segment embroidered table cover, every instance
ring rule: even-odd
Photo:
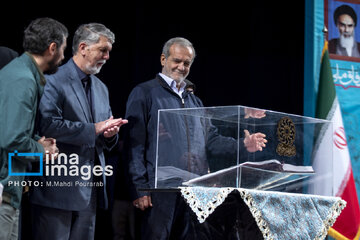
[[[220,188],[198,187],[179,187],[182,195],[188,204],[197,216],[200,223],[204,222],[209,215],[215,210],[217,206],[221,205],[229,194],[234,191],[238,191],[243,200],[249,208],[265,240],[272,239],[282,240],[295,239],[325,239],[328,229],[333,225],[336,219],[346,205],[345,201],[338,197],[330,197],[314,195],[294,193],[288,193],[269,191],[264,191],[240,188]]]

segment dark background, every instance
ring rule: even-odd
[[[72,34],[80,24],[92,22],[101,22],[114,32],[116,38],[109,60],[98,75],[109,88],[111,105],[115,117],[124,117],[127,98],[132,88],[138,83],[151,79],[160,71],[160,56],[163,44],[170,38],[180,36],[189,39],[194,45],[197,55],[188,77],[197,87],[196,93],[202,100],[205,106],[241,105],[303,115],[304,21],[304,1],[298,1],[287,8],[279,1],[191,1],[115,1],[79,2],[75,1],[21,2],[9,2],[9,16],[1,15],[1,28],[2,34],[0,45],[6,45],[22,54],[22,39],[23,31],[30,21],[38,17],[52,17],[66,25],[69,31],[68,47],[65,53],[65,63],[71,56]]]

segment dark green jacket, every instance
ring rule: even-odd
[[[11,204],[15,209],[20,207],[22,192],[21,180],[22,182],[25,176],[8,176],[8,153],[12,153],[16,150],[20,153],[29,153],[44,152],[43,148],[36,140],[39,138],[34,135],[36,114],[40,98],[43,92],[45,81],[44,77],[31,55],[25,53],[12,61],[0,71],[0,182],[4,187],[4,199],[9,198]],[[34,159],[29,158],[12,158],[12,172],[15,173],[25,172],[29,162]]]

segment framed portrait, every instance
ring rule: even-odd
[[[360,0],[325,0],[324,5],[324,15],[325,25],[328,30],[326,37],[328,43],[330,58],[340,60],[360,62]]]

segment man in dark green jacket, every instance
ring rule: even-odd
[[[36,128],[35,125],[38,103],[41,97],[45,83],[44,72],[55,72],[60,64],[64,57],[64,51],[68,34],[67,28],[59,22],[50,18],[39,18],[31,22],[24,32],[23,44],[24,52],[21,56],[16,58],[0,70],[0,175],[0,183],[4,186],[3,195],[2,194],[3,201],[0,207],[0,239],[17,239],[18,229],[19,209],[24,185],[28,185],[24,178],[28,165],[32,158],[28,157],[19,157],[20,153],[42,153],[49,152],[51,155],[57,152],[56,144],[54,139],[48,139],[37,137],[35,133]],[[9,163],[11,155],[11,166]],[[32,159],[36,162],[36,157]]]

